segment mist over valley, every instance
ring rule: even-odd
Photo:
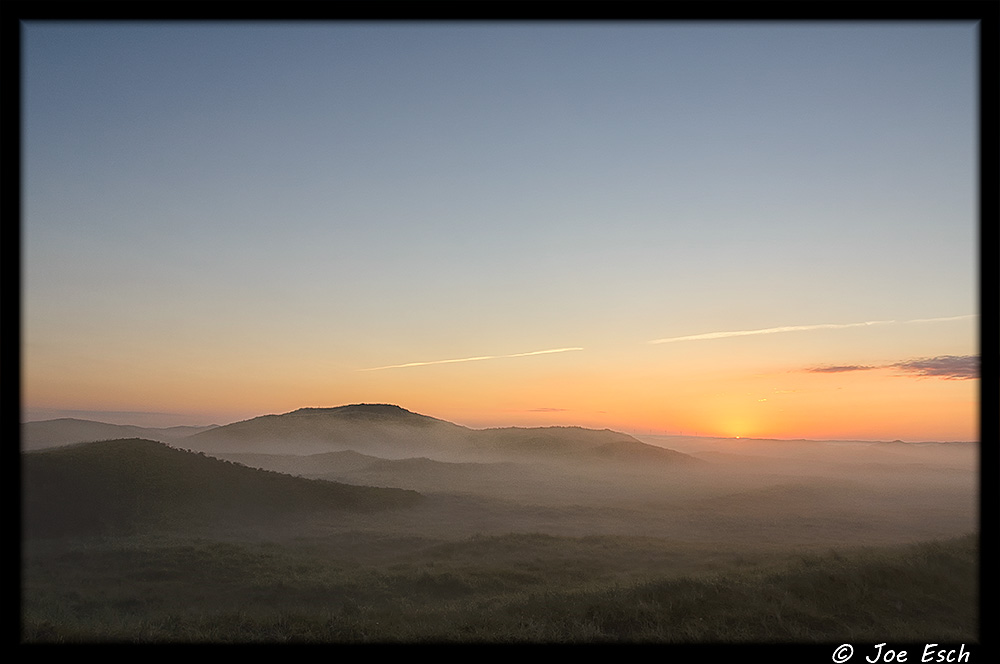
[[[358,404],[333,408],[309,408],[208,428],[157,430],[66,420],[23,423],[22,484],[27,639],[130,640],[175,605],[141,603],[114,627],[82,609],[82,583],[103,585],[130,578],[118,591],[126,605],[169,579],[178,602],[192,593],[177,586],[196,566],[217,565],[213,551],[265,565],[278,580],[283,565],[305,565],[320,577],[300,587],[289,577],[293,590],[267,609],[241,581],[223,574],[204,583],[244,597],[258,612],[234,632],[206,626],[238,609],[210,602],[185,628],[153,628],[153,640],[274,640],[272,611],[342,616],[349,609],[350,620],[311,624],[303,640],[355,640],[392,606],[409,605],[420,628],[384,627],[375,631],[375,640],[713,640],[773,638],[824,639],[839,631],[829,629],[782,632],[765,606],[748,610],[760,624],[750,632],[730,632],[719,615],[703,615],[715,627],[695,632],[664,613],[653,626],[647,618],[628,628],[595,627],[584,615],[564,634],[551,624],[533,635],[510,625],[459,632],[437,622],[445,615],[473,620],[469,602],[489,601],[511,606],[530,601],[535,592],[564,595],[624,582],[635,592],[644,583],[745,583],[763,573],[779,585],[801,573],[798,566],[853,566],[850,575],[871,575],[874,561],[924,559],[927,545],[968,562],[978,524],[978,446],[973,443],[900,443],[733,439],[673,436],[632,436],[615,431],[565,427],[471,429],[386,404]],[[346,566],[369,575],[394,568],[397,579],[379,598],[360,590],[358,577],[328,571]],[[971,584],[973,569],[952,561],[946,571]],[[974,620],[943,634],[973,638]],[[895,628],[901,636],[929,626],[925,620]],[[81,572],[58,561],[85,560]],[[114,567],[105,567],[107,555],[122,558]],[[504,583],[480,585],[488,577]]]

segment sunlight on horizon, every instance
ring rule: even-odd
[[[977,26],[971,23],[799,24],[573,23],[249,24],[26,21],[22,26],[23,163],[21,397],[26,412],[135,412],[137,420],[189,424],[225,423],[310,406],[387,403],[450,421],[486,426],[557,426],[695,432],[726,437],[969,439],[978,436]]]

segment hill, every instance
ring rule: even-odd
[[[507,457],[513,454],[529,457],[584,461],[599,460],[603,461],[687,463],[700,464],[701,461],[689,455],[672,450],[643,443],[629,435],[607,429],[597,430],[574,427],[556,427],[518,428],[484,429],[476,432],[472,440],[475,447],[480,453],[488,456]]]
[[[422,497],[413,491],[351,486],[320,480],[310,480],[247,467],[142,439],[122,439],[81,444],[22,454],[22,470],[24,533],[27,537],[136,532],[160,528],[182,528],[193,525],[246,522],[287,516],[294,513],[333,510],[372,510],[398,508],[414,504]]]
[[[332,408],[305,408],[279,415],[267,415],[201,432],[184,440],[184,445],[212,454],[256,453],[310,455],[328,452],[353,451],[366,455],[398,460],[419,457],[451,462],[544,461],[627,461],[675,463],[680,462],[700,463],[694,457],[641,442],[629,435],[609,430],[594,430],[577,427],[500,428],[476,430],[385,404],[356,404]]]
[[[382,404],[356,404],[332,408],[304,408],[283,414],[262,416],[205,431],[185,439],[184,445],[208,453],[241,453],[296,454],[303,455],[350,450],[386,458],[403,458],[452,451],[464,440],[470,430],[448,422],[410,412],[397,406]]]
[[[83,442],[121,438],[142,438],[167,443],[211,429],[215,426],[179,426],[164,428],[151,428],[127,425],[118,425],[101,422],[71,418],[29,422],[21,424],[21,451],[29,451]]]
[[[219,454],[220,458],[253,467],[304,477],[375,486],[403,486],[421,491],[456,491],[456,481],[462,486],[473,486],[503,478],[516,464],[506,463],[443,462],[421,457],[402,459],[385,459],[350,451],[343,451],[308,455],[295,455],[239,453]]]
[[[324,474],[335,473],[346,473],[369,467],[382,459],[352,451],[339,451],[307,455],[248,453],[220,453],[213,456],[250,467],[264,469],[292,475],[317,477]]]

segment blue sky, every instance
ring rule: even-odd
[[[26,23],[23,32],[24,201],[23,238],[25,397],[28,407],[235,414],[237,406],[201,396],[201,409],[177,395],[261,380],[248,411],[274,403],[297,370],[310,375],[295,407],[407,396],[411,388],[359,378],[358,369],[454,358],[501,356],[572,347],[582,352],[516,357],[518,368],[576,361],[597,382],[603,367],[664,365],[663,380],[684,380],[667,367],[709,360],[687,356],[668,361],[650,340],[732,330],[971,316],[977,313],[977,27],[971,23],[302,23]],[[830,342],[807,350],[790,348],[786,364],[814,359],[836,364],[903,362],[918,356],[974,355],[976,320],[966,319],[875,331],[844,330]],[[476,375],[440,375],[440,381],[512,381],[477,361]],[[441,396],[440,409],[473,413]]]

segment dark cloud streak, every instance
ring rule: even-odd
[[[920,377],[934,377],[952,380],[974,379],[979,377],[979,356],[974,355],[964,356],[949,356],[922,358],[878,366],[852,365],[842,365],[810,368],[803,370],[812,373],[839,373],[880,369],[898,369],[909,375]]]
[[[953,380],[961,380],[979,378],[980,356],[971,355],[969,356],[942,356],[912,360],[894,364],[890,366],[918,376],[937,377]]]

